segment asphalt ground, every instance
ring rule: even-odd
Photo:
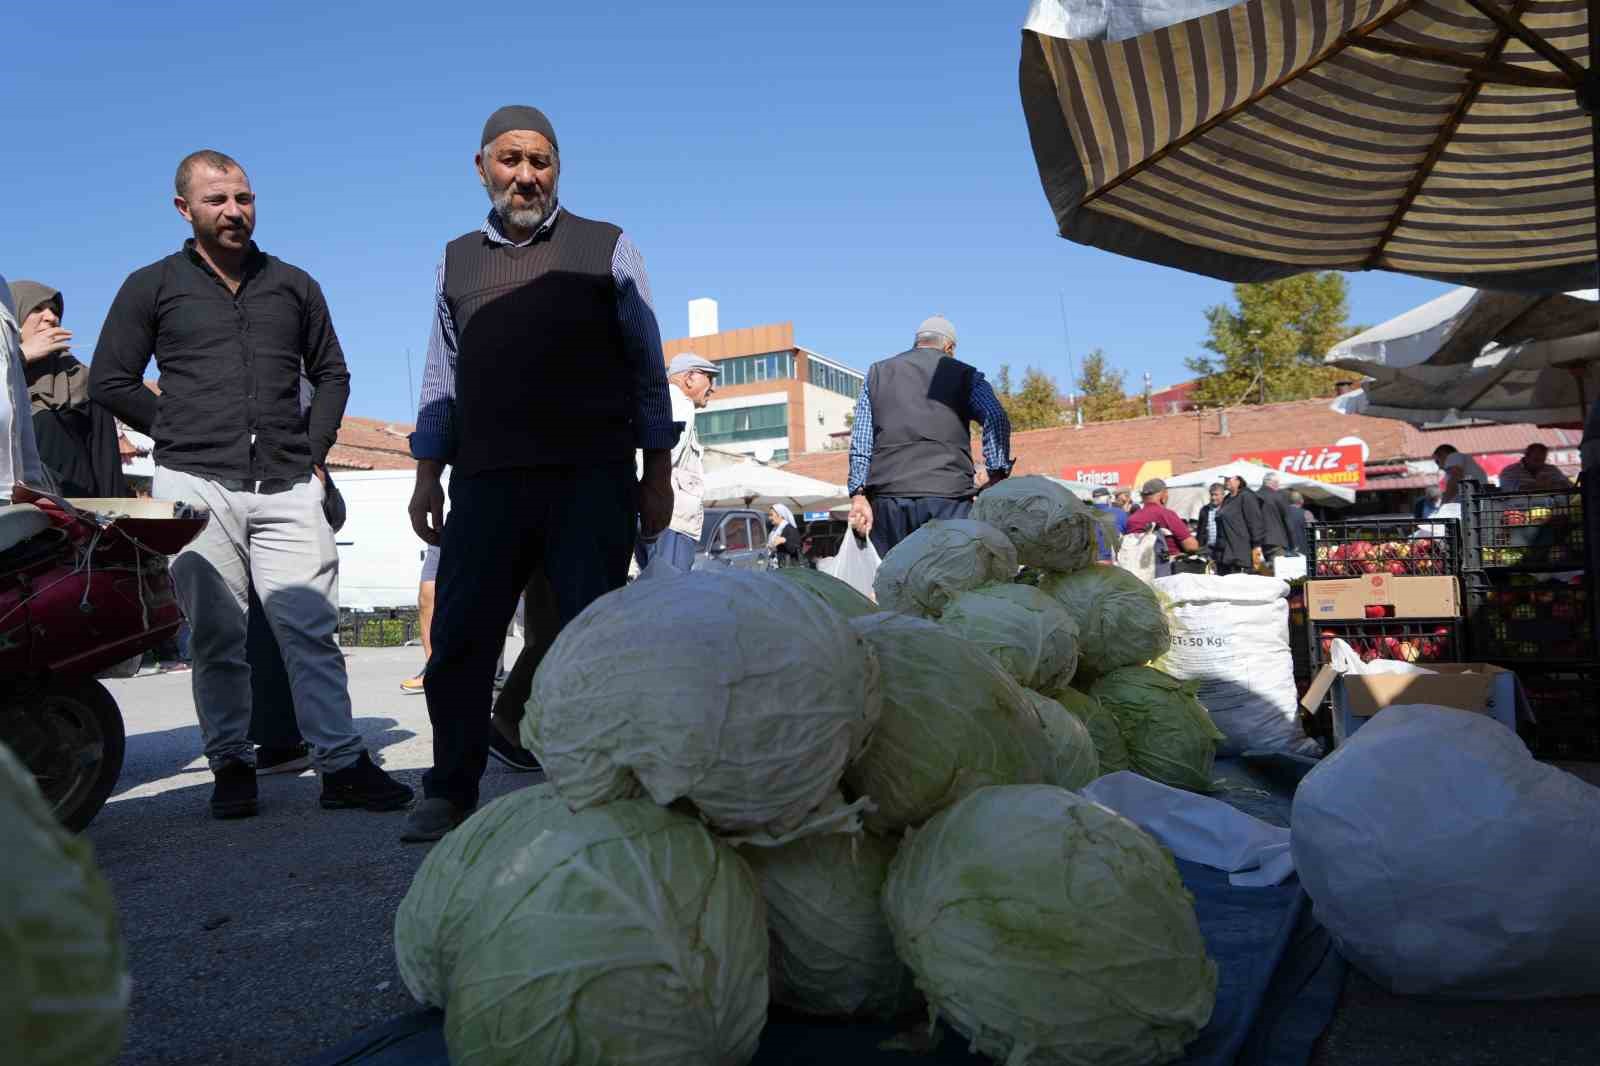
[[[118,897],[135,991],[122,1063],[129,1066],[296,1064],[370,1026],[414,1008],[393,962],[392,916],[427,848],[397,842],[404,814],[321,810],[316,775],[261,777],[261,815],[228,823],[211,820],[206,806],[212,783],[200,751],[187,672],[109,682],[128,723],[127,761],[115,795],[86,833]],[[1600,998],[1522,1003],[1438,1003],[1392,996],[1352,971],[1337,1015],[1313,1054],[1313,1066],[1575,1066],[1600,1064]],[[358,649],[347,656],[357,726],[384,767],[420,791],[420,776],[430,761],[430,737],[424,697],[403,695],[397,685],[421,663],[418,649]],[[484,782],[484,801],[542,779],[541,775],[513,774],[492,761]],[[1583,776],[1600,782],[1593,766]]]

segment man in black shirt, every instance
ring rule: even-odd
[[[192,631],[193,691],[209,763],[217,781],[210,807],[218,818],[249,816],[257,810],[246,621],[247,597],[253,581],[293,682],[297,720],[322,775],[322,807],[391,810],[408,805],[412,793],[373,764],[354,728],[344,661],[335,641],[337,553],[323,510],[326,454],[334,441],[348,395],[349,376],[320,288],[308,274],[260,251],[252,240],[256,202],[243,168],[222,153],[202,150],[185,158],[177,170],[175,206],[194,231],[182,250],[129,275],[105,318],[91,371],[91,395],[129,425],[155,438],[154,496],[204,506],[212,517],[201,535],[173,559],[172,576]],[[145,388],[143,375],[153,354],[158,366],[160,395]],[[314,390],[304,416],[300,396],[302,371]]]

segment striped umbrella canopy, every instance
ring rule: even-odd
[[[1596,261],[1595,120],[1585,102],[1600,97],[1586,68],[1593,32],[1587,0],[1254,0],[1221,9],[1214,0],[1036,0],[1022,42],[1021,93],[1039,171],[1062,236],[1077,242],[1231,281],[1265,281],[1313,269],[1389,270],[1484,288],[1557,291],[1592,286]],[[1146,30],[1157,7],[1160,28]],[[1121,25],[1137,35],[1114,39]]]

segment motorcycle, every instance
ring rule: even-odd
[[[0,506],[0,738],[30,770],[61,823],[75,832],[87,826],[108,799],[121,772],[125,750],[125,728],[116,700],[96,677],[138,656],[175,634],[183,621],[168,569],[168,558],[198,535],[208,520],[207,513],[168,501],[129,499],[72,501],[18,486],[11,506]]]

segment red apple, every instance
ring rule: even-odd
[[[1397,559],[1387,563],[1387,569],[1390,574],[1397,576],[1405,576],[1408,572],[1407,564]]]

